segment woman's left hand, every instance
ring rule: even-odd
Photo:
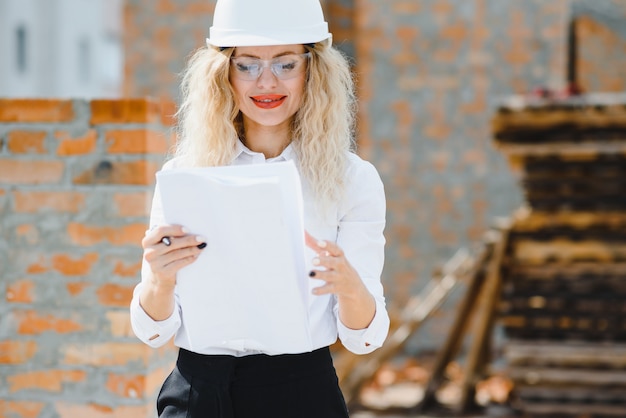
[[[314,269],[309,273],[310,277],[327,282],[323,285],[312,290],[315,295],[334,294],[343,297],[351,298],[359,296],[363,291],[368,292],[357,272],[350,264],[346,258],[342,249],[334,242],[318,240],[305,231],[305,244],[316,252],[316,256],[313,260]]]
[[[316,252],[316,256],[313,261],[314,269],[309,273],[310,278],[322,280],[325,284],[312,290],[315,295],[336,294],[339,307],[339,316],[342,322],[346,327],[354,329],[362,329],[368,327],[376,313],[376,304],[373,297],[361,279],[358,273],[347,260],[343,251],[337,244],[327,241],[318,240],[305,231],[305,244]]]

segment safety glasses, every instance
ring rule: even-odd
[[[308,52],[301,54],[290,54],[281,56],[268,60],[245,56],[231,57],[231,62],[232,74],[239,79],[249,81],[254,81],[258,79],[265,69],[269,67],[276,78],[283,80],[294,78],[302,74],[306,69],[306,64],[311,54]]]

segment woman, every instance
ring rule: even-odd
[[[184,317],[176,292],[176,272],[195,261],[203,251],[210,251],[205,239],[186,230],[184,226],[165,224],[156,189],[151,216],[151,227],[142,242],[144,257],[141,282],[136,288],[130,309],[134,332],[145,343],[158,348],[173,337],[180,350],[176,367],[166,380],[156,403],[160,417],[268,417],[327,418],[348,416],[328,347],[339,337],[346,348],[360,355],[381,347],[390,326],[380,281],[384,249],[385,200],[382,183],[374,167],[351,152],[354,105],[353,85],[347,60],[334,48],[318,0],[218,0],[207,46],[197,51],[190,61],[183,78],[183,100],[178,113],[179,137],[175,157],[166,163],[163,170],[181,167],[257,164],[294,160],[302,179],[305,208],[306,245],[314,252],[309,319],[314,351],[297,354],[270,355],[254,351],[238,351],[221,347],[209,347],[201,352],[191,352],[187,343]]]

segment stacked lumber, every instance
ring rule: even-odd
[[[496,145],[505,153],[521,179],[527,206],[514,216],[501,268],[502,286],[498,314],[507,339],[504,357],[510,377],[514,380],[517,405],[526,416],[551,416],[585,417],[626,416],[626,274],[626,94],[595,94],[552,100],[512,98],[500,106],[492,122]]]

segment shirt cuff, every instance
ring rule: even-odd
[[[130,306],[130,315],[132,328],[136,336],[143,342],[152,347],[160,347],[167,343],[174,335],[180,326],[181,322],[177,309],[167,319],[160,321],[156,321],[151,318],[140,305],[138,295],[135,295]]]
[[[344,346],[350,351],[356,354],[367,354],[372,352],[382,346],[387,336],[389,328],[390,322],[384,303],[376,299],[376,313],[368,328],[356,330],[347,328],[337,316],[337,320],[338,334]]]

